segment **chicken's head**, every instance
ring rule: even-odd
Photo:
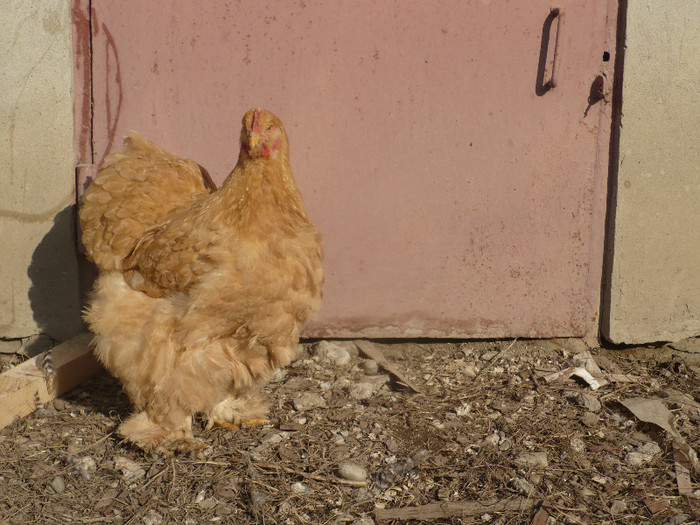
[[[277,152],[286,140],[284,129],[280,120],[272,113],[266,110],[256,108],[248,111],[243,117],[241,137],[241,148],[251,158],[269,157]]]

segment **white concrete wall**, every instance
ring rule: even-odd
[[[73,235],[74,172],[71,19],[70,0],[3,0],[0,17],[0,122],[0,220],[0,338],[24,337],[38,333],[46,333],[57,339],[65,339],[80,330],[79,310],[80,306],[78,274]]]
[[[655,0],[629,0],[624,78],[615,233],[608,323],[604,323],[604,336],[616,343],[641,343],[655,341],[672,341],[700,334],[700,2],[693,0],[666,2]]]

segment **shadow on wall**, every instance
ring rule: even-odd
[[[35,249],[27,272],[32,284],[28,293],[34,319],[40,331],[59,341],[63,341],[84,330],[81,318],[81,300],[80,277],[75,239],[76,237],[75,206],[68,206],[55,216],[52,227]]]

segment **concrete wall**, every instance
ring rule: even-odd
[[[604,336],[616,343],[637,343],[675,340],[700,334],[700,2],[689,0],[662,2],[655,0],[628,0],[627,33],[623,95],[613,261],[609,293],[610,305],[609,317],[603,326]]]
[[[70,0],[4,0],[0,15],[0,121],[4,123],[0,128],[0,278],[0,338],[14,338],[46,333],[60,341],[80,331],[80,300],[73,228],[74,174],[71,20]]]

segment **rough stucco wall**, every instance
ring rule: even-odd
[[[0,129],[0,243],[0,338],[23,337],[42,332],[60,340],[69,337],[80,329],[78,276],[73,234],[74,177],[72,70],[70,0],[5,0],[0,11],[0,119],[4,124]]]
[[[700,81],[700,2],[693,0],[662,2],[655,0],[629,0],[623,94],[614,250],[610,295],[610,311],[606,337],[616,343],[636,343],[677,340],[700,334]]]

